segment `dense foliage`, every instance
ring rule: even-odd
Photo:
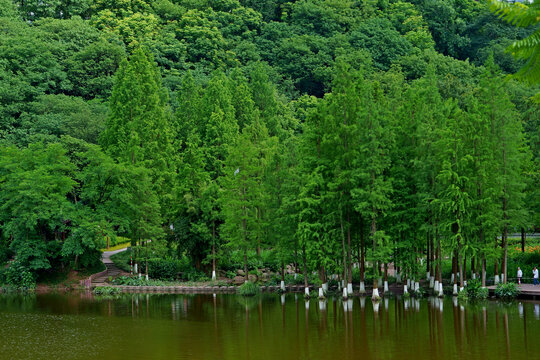
[[[307,280],[315,270],[324,285],[334,273],[348,282],[387,279],[389,262],[403,275],[417,280],[427,271],[441,282],[443,257],[453,258],[453,271],[464,282],[468,270],[478,276],[493,264],[495,274],[507,274],[508,233],[531,230],[540,225],[539,107],[533,100],[538,88],[506,77],[510,74],[531,70],[531,61],[523,56],[517,60],[504,50],[512,43],[538,34],[535,26],[515,27],[498,19],[486,3],[470,0],[378,0],[356,1],[304,0],[134,0],[20,1],[0,0],[0,262],[9,262],[9,269],[22,269],[12,281],[27,287],[43,274],[56,269],[90,267],[99,261],[106,239],[121,236],[131,239],[135,264],[147,261],[152,278],[200,278],[202,271],[244,269],[244,275],[265,266],[284,275],[287,264]]]

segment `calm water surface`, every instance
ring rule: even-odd
[[[277,360],[300,359],[439,359],[524,359],[531,360],[540,359],[540,302],[522,302],[506,304],[494,302],[462,306],[447,297],[443,302],[438,299],[410,300],[391,299],[381,301],[378,306],[367,299],[355,298],[344,303],[339,299],[305,301],[301,296],[268,294],[255,298],[245,299],[236,295],[125,295],[114,299],[98,298],[86,293],[25,295],[0,294],[0,359],[268,359]]]

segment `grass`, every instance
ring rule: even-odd
[[[128,247],[131,245],[131,242],[128,241],[128,242],[118,244],[109,248],[110,249],[104,248],[105,249],[100,249],[101,252],[109,251],[113,251],[127,248]]]

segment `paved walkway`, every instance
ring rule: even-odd
[[[114,278],[118,276],[126,273],[117,267],[110,258],[113,255],[127,250],[127,248],[111,251],[107,251],[103,252],[102,256],[102,260],[108,270],[103,274],[99,276],[92,279],[92,286],[103,286],[108,281],[109,277]]]

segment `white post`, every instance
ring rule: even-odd
[[[213,269],[212,274],[212,281],[216,281],[217,277],[216,278],[216,273]]]

